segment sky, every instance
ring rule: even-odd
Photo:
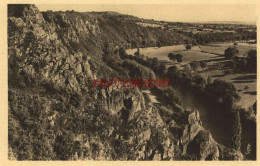
[[[105,5],[99,4],[86,4],[80,5],[76,4],[60,5],[48,4],[35,5],[42,11],[50,10],[57,11],[62,10],[60,11],[72,10],[81,12],[100,11],[113,11],[118,12],[123,14],[127,14],[136,16],[140,18],[159,20],[165,21],[182,22],[204,22],[221,21],[219,22],[228,21],[251,22],[257,22],[256,9],[256,5],[237,4],[229,4],[225,5],[219,4],[173,4],[151,4],[139,5],[130,4],[128,5],[124,4],[120,5],[106,4]]]

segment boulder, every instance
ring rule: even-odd
[[[218,160],[219,158],[219,152],[218,145],[212,137],[210,133],[209,132],[204,130],[200,130],[200,131],[196,136],[193,141],[188,144],[187,149],[187,153],[197,155],[198,159],[201,160]]]

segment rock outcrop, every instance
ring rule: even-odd
[[[11,7],[8,22],[8,39],[9,64],[11,60],[20,62],[13,65],[16,65],[17,70],[15,74],[20,74],[22,73],[35,80],[40,84],[44,82],[53,83],[60,88],[69,88],[71,91],[80,92],[83,85],[87,86],[87,78],[93,79],[94,75],[91,71],[89,63],[90,58],[81,52],[71,53],[63,43],[59,36],[49,23],[45,21],[42,15],[35,5],[23,5],[19,11],[17,11]]]

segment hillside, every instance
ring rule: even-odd
[[[191,43],[194,39],[182,34],[173,31],[160,28],[143,27],[131,21],[134,17],[109,12],[101,13],[80,13],[72,11],[64,12],[54,12],[50,11],[41,13],[35,5],[8,5],[8,12],[8,102],[8,121],[9,159],[24,160],[240,160],[244,157],[239,151],[222,145],[215,141],[209,132],[203,129],[198,110],[184,110],[175,102],[158,105],[153,104],[139,88],[91,88],[94,79],[111,78],[141,78],[146,79],[156,77],[156,72],[150,68],[130,58],[121,58],[124,54],[124,48],[147,46],[170,45],[184,43]],[[173,94],[175,95],[173,90],[169,89]]]

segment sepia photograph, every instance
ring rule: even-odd
[[[7,21],[8,101],[8,145],[8,161],[257,161],[257,155],[257,17],[257,4],[110,4],[93,4],[63,4],[11,3],[7,4]]]

